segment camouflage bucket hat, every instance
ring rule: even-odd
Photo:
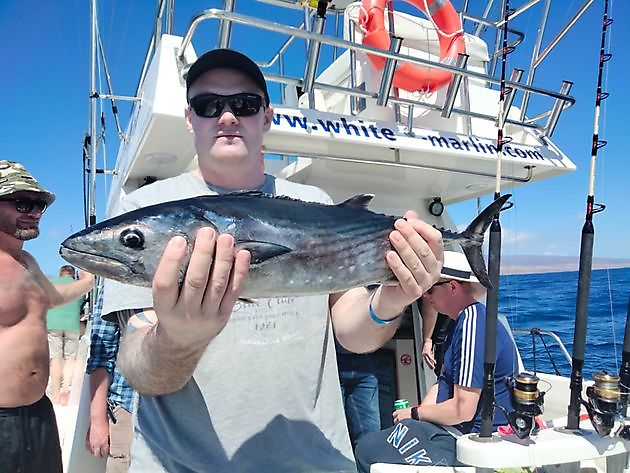
[[[4,160],[0,160],[0,197],[9,195],[21,191],[29,191],[41,193],[48,205],[52,204],[55,199],[54,194],[44,189],[30,173],[20,163]]]

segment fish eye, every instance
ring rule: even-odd
[[[137,229],[133,228],[131,229],[125,229],[120,235],[119,239],[122,244],[123,245],[129,248],[136,249],[140,249],[144,247],[144,236],[142,232]]]

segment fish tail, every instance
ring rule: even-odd
[[[461,233],[460,244],[473,272],[481,284],[490,290],[493,286],[488,275],[482,252],[482,247],[484,239],[484,235],[491,223],[494,217],[501,209],[505,203],[511,196],[511,194],[505,194],[494,201],[483,210],[468,226],[465,231]]]

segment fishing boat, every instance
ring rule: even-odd
[[[209,47],[232,47],[247,53],[260,65],[268,82],[275,112],[271,128],[264,141],[266,171],[287,180],[320,186],[338,203],[356,194],[375,193],[370,209],[398,216],[411,207],[421,218],[439,227],[455,228],[448,206],[571,173],[577,167],[553,139],[554,129],[575,101],[571,94],[572,81],[581,80],[571,71],[558,71],[569,75],[539,83],[536,72],[577,21],[600,21],[600,11],[587,0],[554,31],[547,31],[548,20],[558,2],[529,0],[505,2],[454,0],[452,11],[437,13],[445,2],[419,0],[390,10],[386,1],[312,1],[302,0],[218,1],[195,14],[183,31],[173,31],[174,17],[179,13],[172,0],[159,0],[148,47],[134,93],[125,95],[96,87],[97,67],[110,86],[106,52],[102,46],[96,0],[92,0],[91,121],[85,149],[88,174],[89,222],[97,222],[97,180],[107,179],[109,191],[101,213],[107,217],[122,197],[146,183],[176,175],[195,166],[194,148],[184,122],[186,68]],[[514,432],[495,435],[470,434],[458,438],[458,460],[467,466],[455,470],[543,467],[547,470],[574,471],[585,468],[612,473],[626,469],[630,444],[612,428],[602,429],[577,406],[577,425],[567,427],[570,396],[575,400],[575,378],[537,371],[535,376],[516,378],[516,393],[525,393],[525,418],[540,423],[540,430],[521,437]],[[378,352],[383,365],[381,400],[384,423],[390,416],[394,398],[419,403],[434,379],[422,360],[422,317],[415,303],[397,336]],[[79,372],[68,408],[59,414],[66,472],[103,471],[103,466],[83,449],[89,414],[88,381]],[[107,167],[101,157],[98,103],[109,100],[113,105],[125,100],[133,103],[124,132],[113,115],[121,138],[114,167]],[[578,398],[605,402],[605,394],[620,390],[611,377],[577,385]],[[375,464],[372,473],[423,471],[421,466]],[[550,332],[539,331],[560,346],[559,351],[572,361],[560,338]],[[504,58],[511,49],[519,67],[506,71]],[[526,326],[513,332],[530,334]]]

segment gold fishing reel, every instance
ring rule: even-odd
[[[590,386],[586,389],[586,393],[588,401],[584,403],[591,422],[594,428],[600,436],[605,436],[609,434],[613,427],[616,417],[620,414],[621,408],[621,395],[619,382],[620,377],[603,372],[598,372],[593,375],[594,385]]]
[[[538,427],[535,421],[535,417],[542,414],[543,410],[544,396],[545,392],[539,391],[538,386],[539,378],[533,374],[524,372],[514,377],[507,378],[506,383],[512,401],[513,411],[507,414],[508,421],[517,437],[522,439],[526,437],[537,433]]]

